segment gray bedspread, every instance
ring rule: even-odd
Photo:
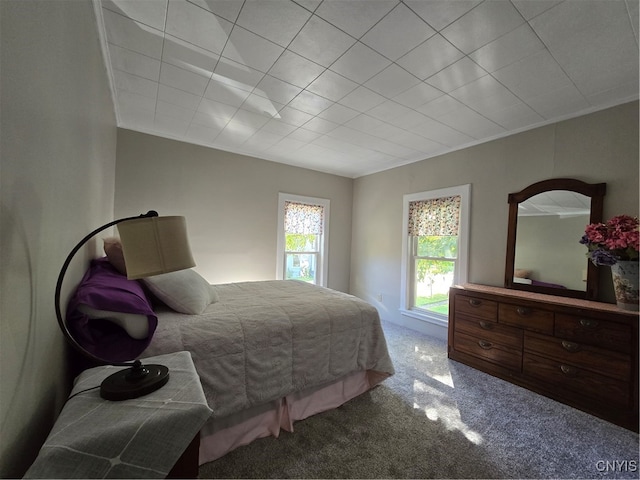
[[[220,301],[210,305],[201,315],[184,315],[165,309],[156,309],[159,321],[154,337],[142,357],[186,350],[191,353],[208,402],[214,417],[222,417],[281,398],[286,395],[330,383],[352,372],[366,370],[377,372],[383,377],[394,373],[377,310],[371,305],[356,297],[332,290],[296,281],[261,281],[215,285]]]

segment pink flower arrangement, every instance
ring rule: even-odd
[[[639,218],[626,215],[620,215],[612,218],[605,223],[601,223],[586,225],[585,234],[580,241],[580,243],[586,245],[588,249],[587,255],[595,265],[613,265],[620,261],[638,261],[639,255],[639,245],[640,241],[639,222]]]

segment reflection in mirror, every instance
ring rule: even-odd
[[[606,191],[606,183],[590,184],[574,179],[550,179],[533,184],[518,192],[509,194],[509,214],[505,276],[505,287],[509,288],[577,298],[595,299],[597,295],[597,269],[587,258],[579,241],[587,224],[600,222],[602,218],[603,197]]]
[[[556,190],[538,194],[519,204],[517,224],[514,273],[514,283],[546,286],[552,288],[559,288],[586,291],[586,286],[588,263],[583,250],[577,247],[577,241],[584,233],[585,226],[589,223],[591,198],[579,193],[561,190]]]

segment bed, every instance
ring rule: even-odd
[[[110,321],[97,321],[95,311],[113,310],[112,305],[91,301],[94,311],[90,316],[85,309],[76,309],[77,305],[91,303],[81,295],[71,302],[68,322],[86,338],[96,338],[95,326],[100,326],[97,345],[103,344],[106,324],[112,341],[116,335],[128,355],[138,350],[140,358],[186,350],[190,352],[201,381],[212,415],[201,431],[199,464],[209,462],[240,446],[269,435],[277,437],[282,430],[293,432],[294,422],[336,407],[374,387],[394,372],[377,310],[365,301],[344,293],[297,281],[263,281],[210,285],[192,269],[151,277],[138,282],[127,279],[102,260],[91,263],[94,270],[97,264],[112,277],[109,282],[119,281],[118,289],[133,288],[140,299],[138,287],[142,286],[143,295],[155,301],[152,309],[131,309],[125,313],[143,319],[150,329],[147,338],[133,338],[126,333],[127,325]],[[99,293],[108,297],[103,286]]]

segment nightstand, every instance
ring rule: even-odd
[[[171,372],[168,383],[157,391],[136,399],[115,402],[101,399],[98,388],[74,395],[88,388],[99,386],[103,379],[122,367],[103,366],[86,370],[77,377],[71,394],[35,461],[23,478],[162,478],[172,473],[180,477],[197,476],[198,468],[197,456],[199,431],[211,414],[190,354],[185,351],[143,359],[143,363],[155,363],[167,366]]]

